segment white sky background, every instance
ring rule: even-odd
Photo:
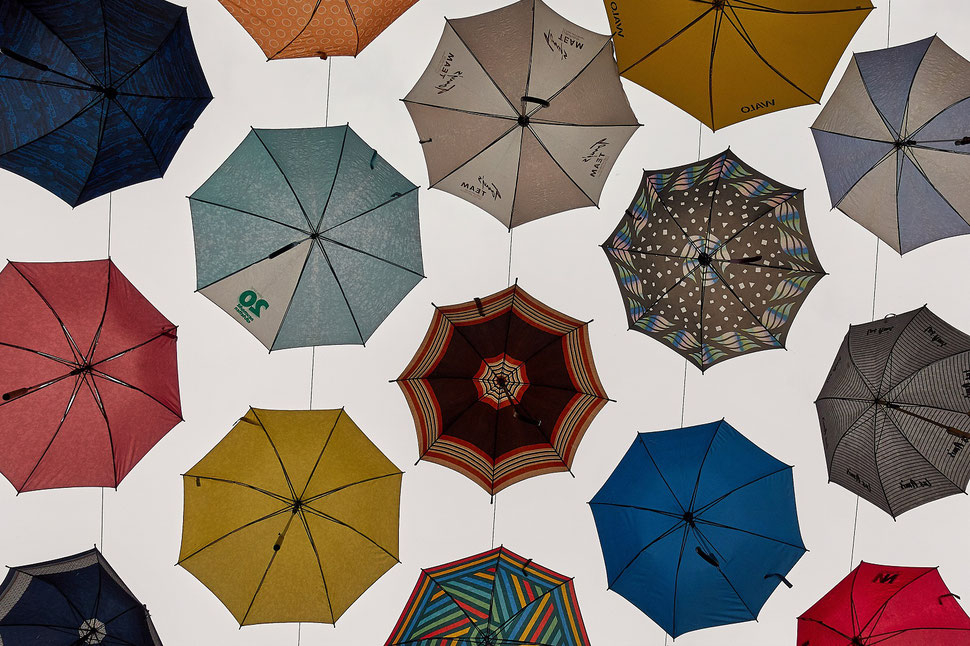
[[[180,382],[185,420],[160,442],[115,490],[105,490],[103,554],[150,610],[162,640],[167,646],[297,644],[296,624],[254,626],[241,629],[218,600],[188,572],[176,566],[182,521],[181,476],[221,439],[248,407],[306,409],[310,384],[310,349],[268,352],[241,327],[195,291],[195,262],[187,199],[254,127],[323,126],[328,63],[318,60],[267,62],[255,43],[215,0],[187,0],[192,30],[214,97],[163,178],[114,193],[111,256],[123,272],[179,329]],[[664,632],[625,599],[606,589],[605,570],[588,502],[639,432],[679,427],[684,359],[660,343],[628,329],[621,300],[601,244],[608,237],[639,184],[642,170],[685,164],[696,160],[698,125],[693,118],[642,88],[623,81],[642,126],[621,155],[606,186],[599,209],[585,207],[515,229],[512,274],[529,293],[570,315],[589,320],[596,365],[613,402],[600,413],[579,448],[572,472],[543,476],[517,484],[497,496],[496,543],[574,578],[592,644],[617,646],[664,645]],[[702,157],[729,146],[746,162],[787,185],[806,188],[806,206],[814,244],[827,272],[795,320],[786,351],[769,351],[727,361],[704,374],[689,367],[685,423],[696,424],[723,418],[793,469],[802,533],[809,551],[789,575],[795,589],[779,586],[755,622],[688,633],[677,644],[772,646],[795,643],[796,618],[848,572],[856,497],[827,479],[814,401],[848,325],[870,320],[876,238],[838,211],[832,211],[809,128],[820,108],[811,105],[757,118],[713,133],[704,127]],[[302,644],[383,645],[421,570],[490,548],[492,509],[482,489],[454,471],[427,462],[418,463],[413,421],[395,379],[415,351],[431,319],[432,302],[450,305],[505,288],[509,234],[495,219],[453,195],[421,188],[420,203],[426,278],[363,346],[318,348],[313,407],[342,407],[404,473],[402,498],[401,563],[389,571],[332,626],[304,624]],[[413,182],[428,186],[423,157],[405,107],[400,101],[425,68],[447,17],[460,17],[498,8],[504,0],[463,3],[421,0],[355,59],[333,58],[329,123],[347,123]],[[72,210],[52,194],[10,173],[0,171],[0,257],[24,261],[95,259],[105,257],[108,196]],[[902,565],[938,566],[945,581],[970,607],[970,570],[966,562],[969,501],[962,495],[929,504],[894,520],[864,500],[860,506],[855,559]],[[12,487],[0,480],[0,565],[20,565],[81,552],[99,540],[100,489],[55,490],[17,495]],[[970,305],[964,280],[970,238],[958,236],[900,256],[883,244],[880,252],[876,316],[904,312],[925,304],[950,323],[970,332]],[[892,9],[893,46],[937,34],[966,58],[970,55],[970,5],[950,0],[895,0]],[[552,8],[580,25],[604,33],[611,29],[599,0],[547,0]],[[887,4],[880,1],[849,46],[850,53],[886,46]],[[847,51],[828,86],[827,99],[850,58]]]

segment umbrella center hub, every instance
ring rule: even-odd
[[[521,401],[522,397],[529,386],[528,379],[524,363],[506,355],[500,355],[484,360],[473,377],[479,399],[497,410],[501,409]]]
[[[525,127],[529,125],[530,119],[528,115],[523,114],[518,117],[517,121],[520,126]]]
[[[681,518],[691,527],[695,526],[695,519],[693,513],[690,511],[686,511]]]
[[[894,147],[897,149],[913,146],[915,142],[911,139],[897,139],[894,143]]]
[[[315,231],[311,233],[310,232],[309,239],[314,240],[318,240],[321,236],[320,232]]]
[[[105,624],[96,618],[92,618],[84,621],[78,629],[78,634],[81,644],[100,644],[106,637],[107,633]]]
[[[703,266],[707,266],[711,265],[712,260],[712,256],[706,253],[702,252],[699,256],[698,260],[699,264]]]
[[[715,9],[718,10],[723,10],[725,5],[726,5],[726,0],[713,0],[712,4]]]
[[[494,646],[496,643],[496,638],[494,634],[490,632],[484,634],[480,643],[483,646]]]
[[[864,642],[862,641],[860,637],[856,636],[857,637],[853,637],[851,642],[852,646],[864,646]]]
[[[105,87],[101,89],[101,91],[106,99],[111,100],[115,99],[117,97],[118,93],[117,89],[113,87]]]

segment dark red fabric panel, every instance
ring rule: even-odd
[[[108,375],[140,390],[181,418],[181,414],[177,367],[176,338],[163,333],[146,344],[107,361],[95,364],[96,371]],[[138,404],[149,405],[149,400]]]
[[[0,343],[40,350],[57,357],[72,360],[75,356],[59,323],[52,310],[44,302],[40,296],[9,262],[0,273]]]
[[[144,343],[168,330],[174,330],[174,326],[153,306],[144,297],[112,263],[108,293],[107,308],[96,348],[93,357],[93,362],[97,362]]]

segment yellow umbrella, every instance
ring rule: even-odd
[[[363,433],[343,410],[295,411],[251,409],[211,451],[184,476],[184,512],[180,564],[209,588],[226,606],[241,625],[277,622],[333,622],[375,581],[397,562],[401,473]]]
[[[866,0],[604,0],[613,27],[615,48],[620,74],[670,101],[715,130],[763,114],[819,101],[829,78],[850,40],[873,6]]]

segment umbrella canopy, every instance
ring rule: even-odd
[[[256,42],[269,60],[306,57],[355,56],[418,0],[316,0],[309,2],[302,0],[219,0]]]
[[[91,644],[139,646],[161,646],[160,641],[146,607],[137,599],[96,548],[79,554],[41,563],[11,568],[0,587],[0,645],[37,644],[64,646],[81,646]]]
[[[290,411],[251,409],[222,440],[184,476],[184,517],[179,564],[199,579],[219,598],[241,625],[280,622],[310,622],[333,623],[373,583],[397,562],[401,473],[341,409]]]
[[[587,324],[549,308],[515,285],[492,295],[460,304],[435,308],[431,325],[419,349],[397,381],[407,400],[416,425],[420,458],[460,471],[492,494],[525,478],[552,472],[568,471],[585,430],[608,400],[593,363]]]
[[[964,646],[970,642],[970,618],[957,602],[958,597],[949,591],[936,568],[888,566],[861,562],[859,566],[845,577],[841,582],[798,618],[797,641],[798,646],[874,646],[878,644],[897,644],[911,646]]]
[[[816,402],[830,480],[865,498],[894,517],[933,500],[966,491],[970,475],[970,405],[966,402],[970,391],[970,338],[925,308],[850,327]]]
[[[36,263],[9,262],[0,273],[0,356],[0,465],[0,471],[18,491],[79,486],[117,486],[135,465],[181,418],[176,351],[176,328],[146,300],[110,260],[76,262]]]
[[[630,327],[665,343],[703,370],[722,361],[746,353],[783,347],[795,316],[807,296],[824,273],[813,248],[804,209],[803,191],[786,186],[746,165],[730,151],[690,165],[644,173],[642,183],[627,211],[603,246],[620,287]]]
[[[117,189],[162,176],[189,130],[212,98],[193,45],[185,8],[160,0],[75,0],[69,3],[44,0],[1,0],[0,5],[0,166],[39,184],[73,206]]]
[[[855,54],[835,91],[811,127],[824,170],[832,204],[902,254],[941,238],[970,233],[970,197],[965,189],[970,179],[970,137],[970,63],[936,36],[897,47]]]
[[[195,243],[198,290],[238,321],[268,349],[341,344],[363,344],[411,289],[423,278],[417,187],[386,162],[347,125],[325,128],[253,130],[220,167],[190,198]]]
[[[815,0],[809,3],[786,0],[604,0],[613,28],[617,59],[621,75],[650,90],[694,116],[713,130],[767,113],[820,101],[824,88],[849,41],[874,6],[867,0]]]
[[[496,549],[422,571],[410,598],[385,646],[406,646],[420,643],[449,645],[478,644],[493,646],[537,645],[544,646],[589,646],[572,579],[549,570],[500,546]]]
[[[625,144],[639,126],[619,81],[610,37],[593,33],[562,18],[540,0],[522,0],[499,9],[467,18],[448,20],[431,63],[404,100],[414,123],[425,155],[431,187],[454,194],[489,212],[509,228],[565,210],[597,204],[609,172]]]
[[[767,454],[723,421],[664,432],[640,433],[614,471],[590,503],[605,558],[609,587],[638,607],[673,637],[698,629],[756,619],[760,610],[780,581],[790,586],[784,577],[805,552],[796,514],[791,467]]]

